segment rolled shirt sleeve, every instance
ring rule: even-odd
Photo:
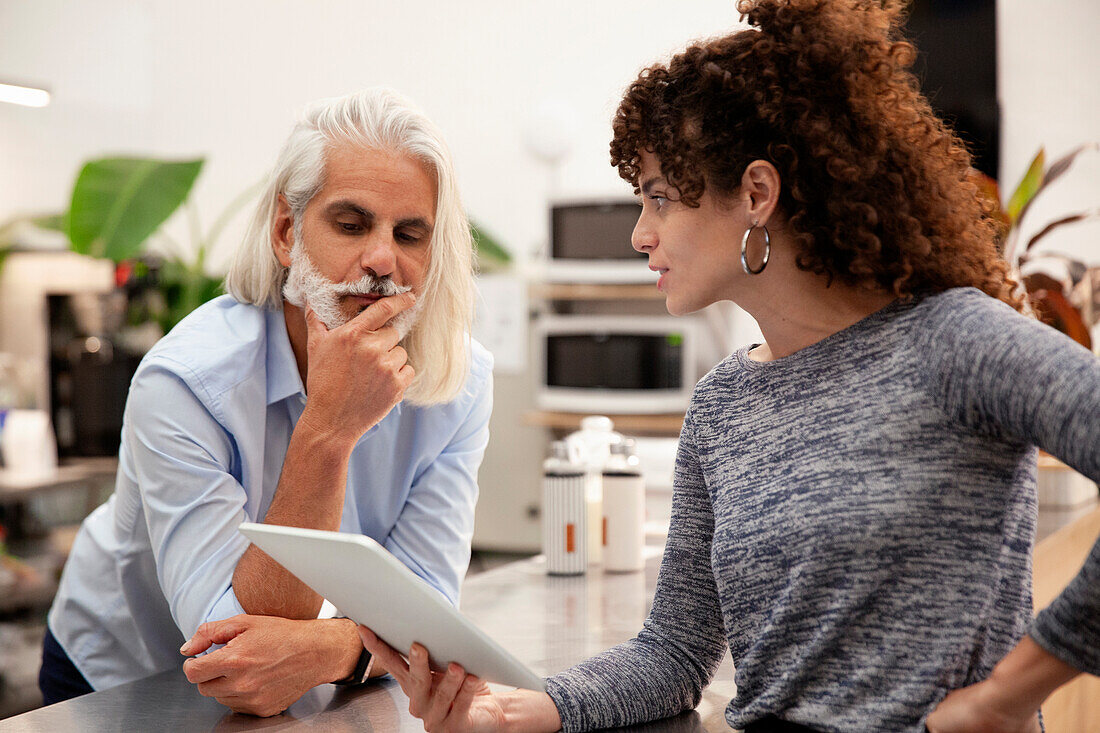
[[[232,438],[205,405],[213,402],[195,395],[202,385],[184,382],[185,367],[176,364],[169,370],[154,361],[134,383],[128,404],[125,437],[131,453],[134,480],[141,488],[141,500],[158,579],[178,628],[189,637],[201,623],[244,613],[231,585],[235,567],[249,544],[236,528],[249,519],[244,511],[246,492],[230,471],[234,453]]]

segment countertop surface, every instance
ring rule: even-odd
[[[509,564],[469,578],[463,586],[461,608],[464,614],[538,674],[549,675],[630,638],[640,630],[652,600],[660,558],[660,548],[649,547],[645,572],[608,575],[597,568],[582,576],[547,576],[541,556]],[[387,733],[423,731],[422,723],[408,714],[408,700],[395,681],[385,678],[354,689],[323,685],[310,691],[281,715],[265,719],[236,714],[211,699],[201,696],[178,669],[0,721],[0,733],[30,731],[55,733],[63,731],[224,731],[304,729]],[[735,692],[732,661],[727,656],[697,709],[674,718],[621,730],[684,733],[730,731],[722,713]],[[1096,512],[1095,504],[1085,509],[1085,513]]]
[[[560,577],[546,576],[541,558],[520,561],[471,577],[463,586],[461,607],[464,614],[539,674],[548,675],[634,636],[640,629],[652,599],[660,557],[657,548],[650,548],[646,571],[626,574],[606,574],[597,568],[582,576]],[[177,669],[0,721],[0,731],[203,731],[274,730],[302,729],[388,733],[423,731],[422,723],[408,714],[408,700],[395,681],[385,678],[352,690],[325,684],[310,691],[281,715],[265,719],[235,714],[212,699],[202,697]],[[734,692],[732,662],[727,658],[697,709],[677,717],[623,730],[690,732],[730,731],[722,712]]]

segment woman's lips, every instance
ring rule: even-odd
[[[668,268],[662,268],[658,267],[651,263],[649,266],[650,270],[658,273],[659,277],[657,283],[657,288],[660,292],[663,288],[663,282],[668,271]]]

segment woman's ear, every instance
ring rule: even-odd
[[[781,182],[777,169],[769,162],[762,160],[755,160],[748,165],[743,173],[740,192],[747,206],[747,214],[751,222],[760,225],[766,225],[778,205]]]
[[[294,238],[293,216],[288,203],[283,195],[279,194],[277,200],[277,204],[272,231],[272,246],[279,263],[285,267],[290,267],[290,252],[294,245],[293,236]]]

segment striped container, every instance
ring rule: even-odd
[[[548,573],[556,575],[573,575],[585,573],[587,565],[587,535],[586,480],[584,468],[570,459],[568,447],[564,441],[555,441],[551,446],[551,454],[544,464],[543,503],[543,549]]]

